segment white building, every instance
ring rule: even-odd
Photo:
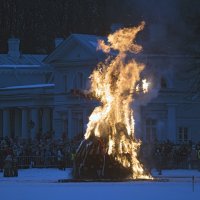
[[[56,40],[56,49],[49,55],[28,55],[20,53],[20,40],[11,38],[8,42],[9,49],[8,54],[0,54],[0,137],[9,136],[21,138],[34,138],[39,133],[54,132],[54,137],[61,137],[64,133],[70,138],[78,134],[84,134],[89,115],[97,102],[73,94],[76,89],[83,90],[88,89],[89,85],[89,76],[98,62],[104,59],[104,55],[101,51],[96,51],[97,41],[100,37],[89,35],[73,34],[62,42],[60,38]],[[152,86],[156,84],[161,86],[158,96],[146,105],[141,105],[138,109],[141,118],[136,120],[137,124],[137,135],[144,140],[153,143],[155,139],[162,140],[168,139],[174,142],[183,142],[191,140],[195,142],[200,140],[200,104],[196,101],[194,102],[191,98],[187,98],[190,87],[193,80],[185,78],[186,69],[191,67],[195,63],[199,62],[200,57],[185,56],[177,55],[141,55],[140,58],[146,65],[154,68],[150,75],[152,82]]]

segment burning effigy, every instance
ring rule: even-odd
[[[139,26],[135,27],[120,29],[109,35],[106,44],[104,40],[99,41],[98,48],[109,55],[104,62],[99,63],[97,67],[90,76],[91,84],[90,92],[100,101],[100,105],[94,109],[91,115],[90,115],[84,139],[77,150],[74,162],[73,173],[74,178],[81,179],[119,179],[123,178],[140,179],[149,179],[151,176],[140,162],[138,158],[138,151],[142,142],[135,139],[134,132],[134,110],[132,110],[131,105],[134,100],[134,96],[141,88],[144,93],[148,92],[148,84],[146,80],[141,80],[140,74],[145,68],[144,64],[138,63],[132,58],[130,59],[129,53],[139,53],[143,47],[135,43],[136,34],[144,29],[144,21]],[[117,52],[114,56],[109,54],[112,51]],[[137,84],[141,81],[141,85]]]

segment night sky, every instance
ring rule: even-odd
[[[143,20],[146,22],[146,28],[138,39],[143,44],[144,48],[147,52],[156,53],[196,54],[200,52],[199,46],[200,42],[199,36],[200,34],[200,0],[122,0],[36,0],[32,1],[22,0],[0,0],[0,53],[7,53],[7,39],[10,37],[18,37],[21,41],[21,51],[24,53],[35,53],[44,54],[49,53],[54,49],[54,37],[67,37],[72,33],[78,33],[102,35],[107,35],[110,31],[111,24],[118,23],[128,26],[136,25]],[[150,29],[154,29],[153,33],[158,41],[150,41]],[[153,28],[152,24],[157,24],[160,29]]]

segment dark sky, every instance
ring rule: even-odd
[[[54,47],[53,41],[55,37],[67,37],[72,33],[82,33],[102,35],[107,35],[110,31],[111,24],[116,23],[120,23],[126,26],[130,26],[138,24],[141,20],[145,20],[146,24],[145,29],[139,38],[148,52],[163,53],[186,53],[195,54],[199,52],[200,18],[200,0],[122,0],[36,0],[32,1],[22,0],[0,0],[0,52],[7,52],[7,39],[12,36],[20,38],[21,42],[21,51],[27,53],[48,53],[52,51]]]

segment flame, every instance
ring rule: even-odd
[[[142,81],[143,87],[142,85],[143,89],[143,92],[146,93],[148,92],[149,84],[151,83],[148,83],[146,79],[143,79]]]
[[[91,91],[101,103],[101,106],[96,107],[90,116],[85,136],[86,139],[93,135],[99,137],[103,140],[108,141],[106,147],[108,155],[113,155],[117,161],[118,161],[125,167],[131,167],[132,171],[132,178],[151,178],[151,175],[146,175],[143,167],[137,157],[137,153],[140,146],[141,142],[134,139],[134,113],[130,106],[133,101],[133,95],[138,89],[136,84],[140,81],[140,74],[144,68],[144,64],[138,63],[133,59],[127,59],[127,52],[138,53],[142,50],[142,46],[135,44],[134,40],[138,32],[144,28],[144,21],[137,27],[120,29],[114,33],[109,35],[107,45],[104,41],[100,40],[98,49],[100,49],[106,53],[110,53],[112,50],[119,52],[114,58],[110,56],[104,62],[99,64],[96,70],[95,69],[90,77],[91,81]],[[143,89],[144,93],[148,91],[148,84],[145,78],[142,82],[143,84]],[[130,154],[130,159],[127,159],[127,154]]]
[[[136,92],[141,92],[142,90],[143,93],[147,93],[149,90],[150,82],[147,82],[147,79],[142,79],[142,84],[141,85],[139,84],[136,85],[136,90],[135,88]]]

